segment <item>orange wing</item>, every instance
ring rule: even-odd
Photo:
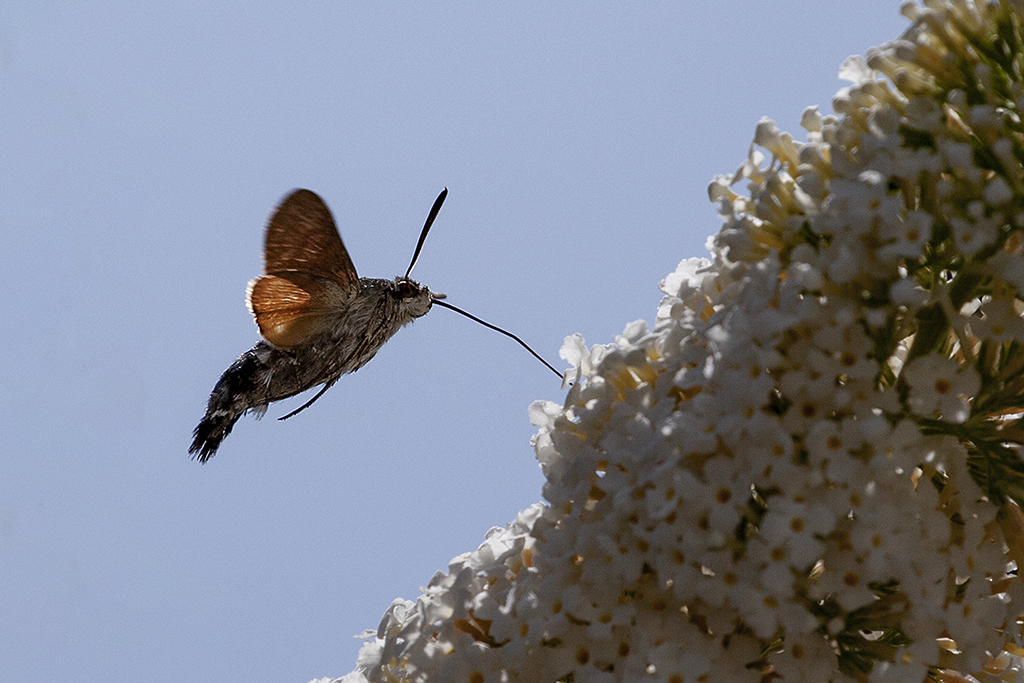
[[[297,345],[329,324],[359,291],[359,278],[338,232],[328,208],[319,196],[308,190],[297,190],[285,199],[272,216],[267,229],[264,254],[265,274],[251,283],[248,292],[248,304],[263,337],[276,346],[287,347]]]

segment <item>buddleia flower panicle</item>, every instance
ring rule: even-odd
[[[1024,320],[1024,3],[930,0],[902,7],[911,25],[899,39],[844,62],[839,73],[852,83],[835,94],[830,116],[811,106],[800,116],[801,141],[767,119],[757,124],[749,154],[734,173],[714,178],[708,190],[724,221],[705,259],[686,259],[659,284],[664,295],[652,324],[632,322],[609,344],[590,347],[576,334],[562,350],[572,383],[564,403],[536,402],[530,409],[545,498],[436,575],[416,601],[395,601],[365,648],[349,681],[520,681],[817,682],[1021,680],[1023,593],[1018,567],[1024,560]]]

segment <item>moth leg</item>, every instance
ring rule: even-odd
[[[278,418],[279,422],[285,420],[301,412],[312,405],[317,400],[330,388],[337,382],[339,378],[335,377],[324,384],[323,388],[311,399],[295,410],[282,417]]]

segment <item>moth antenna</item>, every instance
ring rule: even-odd
[[[452,310],[488,328],[510,337],[522,346],[532,355],[561,379],[564,379],[563,375],[537,353],[532,348],[516,335],[508,331],[487,322],[457,307],[435,297],[432,299],[432,303]]]
[[[448,193],[448,189],[445,187],[436,199],[429,213],[424,226],[419,237],[411,262],[405,275],[408,278],[419,257],[419,255],[428,233]]]

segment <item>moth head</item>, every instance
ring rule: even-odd
[[[432,294],[428,287],[406,277],[397,277],[393,282],[393,291],[400,309],[410,318],[417,318],[426,314],[430,309],[436,295]]]

